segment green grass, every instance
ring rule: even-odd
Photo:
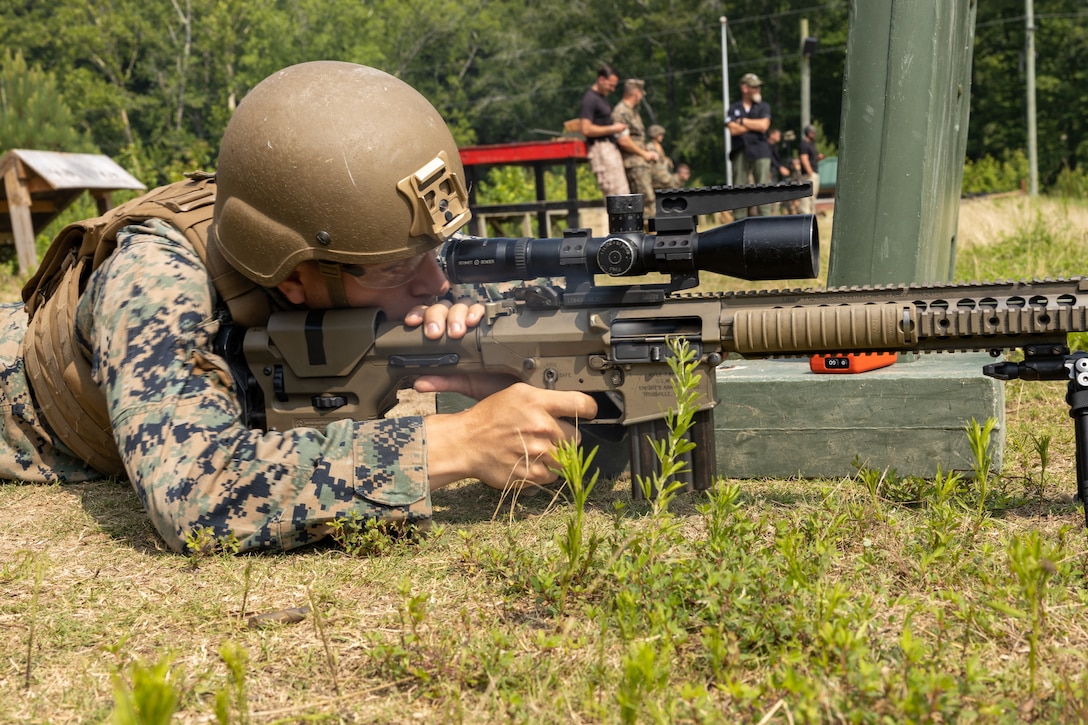
[[[521,498],[496,510],[498,493],[469,481],[435,494],[435,529],[422,539],[388,539],[375,527],[344,525],[340,544],[274,556],[229,556],[230,542],[201,541],[190,557],[163,551],[128,484],[107,481],[67,486],[0,484],[0,722],[160,722],[175,702],[178,722],[874,722],[1073,722],[1088,719],[1088,628],[1082,614],[1088,601],[1088,548],[1081,509],[1073,500],[1073,441],[1061,384],[1012,382],[1007,385],[1007,442],[1002,471],[979,486],[968,471],[946,471],[933,480],[899,478],[874,461],[851,478],[823,480],[723,480],[708,494],[679,494],[668,507],[631,500],[629,481],[593,481],[571,467],[572,493]],[[1000,234],[960,242],[967,278],[1071,274],[1087,250],[1081,209],[1042,199],[1034,209],[988,201]],[[309,607],[300,622],[249,626],[251,616]]]

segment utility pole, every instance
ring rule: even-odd
[[[811,79],[810,56],[806,51],[806,42],[809,37],[809,28],[807,18],[801,18],[800,23],[801,51],[801,131],[811,123]]]
[[[1038,170],[1035,71],[1035,53],[1034,34],[1036,29],[1034,23],[1033,0],[1025,0],[1026,30],[1026,70],[1027,82],[1026,87],[1027,99],[1027,133],[1029,168],[1029,195],[1033,197],[1038,195]]]
[[[723,85],[723,120],[726,176],[726,186],[733,186],[731,160],[731,135],[728,128],[727,117],[729,105],[729,86],[727,40],[727,19],[724,15],[720,17]]]

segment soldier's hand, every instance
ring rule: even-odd
[[[425,423],[428,445],[427,465],[432,489],[469,477],[477,478],[492,487],[501,489],[548,484],[556,479],[554,454],[556,443],[566,439],[578,439],[577,427],[568,420],[591,420],[597,413],[596,401],[582,392],[541,390],[523,383],[515,383],[460,414],[428,416]]]
[[[481,303],[473,303],[466,299],[455,304],[443,299],[432,305],[421,305],[414,307],[405,315],[404,322],[408,327],[424,326],[424,334],[426,338],[434,340],[447,336],[453,339],[461,339],[470,328],[477,326],[484,316],[485,308]]]

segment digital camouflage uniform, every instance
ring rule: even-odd
[[[682,184],[675,172],[673,161],[666,155],[662,146],[652,139],[649,146],[658,153],[658,161],[651,163],[651,181],[653,189],[665,189],[680,188]]]
[[[644,218],[654,217],[655,207],[655,197],[650,163],[638,155],[627,151],[620,148],[631,194],[642,194],[644,198]],[[651,150],[643,123],[639,111],[621,100],[613,109],[612,117],[614,122],[626,124],[631,139],[638,147]]]
[[[322,431],[306,428],[267,433],[249,428],[226,362],[212,351],[221,318],[217,295],[202,262],[188,241],[170,225],[155,219],[120,231],[117,251],[95,272],[77,308],[76,339],[90,354],[95,380],[106,395],[113,432],[129,478],[159,534],[171,548],[183,552],[187,533],[205,526],[221,537],[233,533],[242,549],[284,550],[321,539],[334,519],[352,514],[396,521],[426,521],[431,513],[423,419],[415,417],[370,421],[337,420]],[[0,448],[0,477],[30,481],[84,481],[102,476],[70,455],[47,428],[33,404],[18,350],[27,325],[21,304],[0,307],[4,335],[0,349],[0,405],[6,418]]]
[[[0,479],[16,479],[28,482],[79,482],[101,478],[101,474],[76,457],[56,439],[46,425],[36,405],[24,370],[22,356],[22,342],[26,333],[28,320],[23,302],[0,305],[0,410],[3,416],[3,429],[0,441]]]

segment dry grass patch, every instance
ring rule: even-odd
[[[1088,206],[1082,203],[1058,198],[1044,197],[1032,198],[1019,193],[997,197],[981,197],[962,201],[959,209],[958,244],[960,248],[989,247],[1025,227],[1030,228],[1037,217],[1060,226],[1073,237],[1078,245],[1088,245]]]

